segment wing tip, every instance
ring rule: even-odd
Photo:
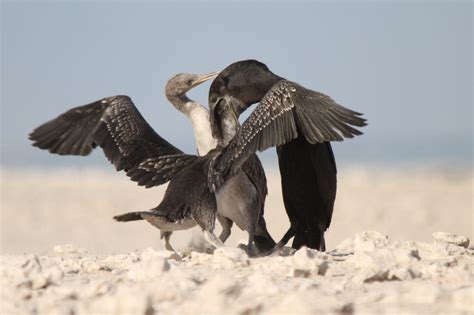
[[[360,125],[357,126],[362,127],[369,125],[368,124],[368,120],[366,118],[358,117],[360,121]]]

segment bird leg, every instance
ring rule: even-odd
[[[176,252],[172,246],[171,245],[169,240],[172,233],[171,231],[166,232],[160,231],[161,239],[163,240],[165,248],[169,251],[171,251]]]
[[[222,241],[211,231],[205,230],[203,230],[204,236],[207,241],[216,248],[223,247],[224,245]]]
[[[241,243],[238,245],[238,249],[239,248],[246,252],[249,257],[261,257],[265,256],[270,252],[268,251],[262,251],[254,244],[255,234],[255,229],[249,229],[248,233],[248,237],[249,236],[247,245],[245,245]]]
[[[262,214],[260,214],[260,216],[258,220],[258,224],[256,226],[254,241],[255,246],[261,254],[268,253],[276,244],[275,242],[269,233],[266,228],[266,224],[264,218]]]
[[[273,249],[270,250],[269,254],[277,254],[288,242],[296,233],[296,228],[292,225],[291,225],[287,232],[286,232],[281,240],[275,245]]]
[[[326,247],[325,243],[324,232],[322,232],[321,239],[320,247],[319,250],[323,252],[326,251]]]
[[[219,238],[222,242],[223,243],[227,240],[231,233],[231,228],[233,224],[233,221],[229,219],[218,214],[217,217],[218,220],[222,228],[222,231],[219,237]]]
[[[248,256],[254,256],[258,255],[258,250],[254,245],[255,229],[251,229],[251,231],[248,231],[249,238],[248,240],[247,251],[246,251]]]

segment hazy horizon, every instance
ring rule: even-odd
[[[87,158],[54,156],[31,146],[26,135],[39,125],[75,106],[83,105],[106,96],[124,94],[131,96],[141,113],[160,135],[185,152],[195,153],[195,145],[190,123],[166,101],[163,91],[166,81],[177,72],[203,73],[218,70],[237,60],[252,58],[266,63],[272,71],[307,87],[328,94],[342,105],[363,113],[369,123],[361,137],[334,144],[335,157],[340,164],[370,164],[431,163],[451,166],[472,165],[473,130],[472,121],[472,3],[468,1],[440,2],[268,2],[258,3],[237,1],[225,4],[217,2],[24,2],[2,1],[2,33],[1,164],[2,168],[85,167],[110,167],[100,151]],[[207,105],[208,83],[189,93],[193,98]],[[277,165],[274,150],[268,150],[263,156],[266,165]]]

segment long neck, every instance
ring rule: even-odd
[[[172,94],[167,92],[169,91],[166,91],[166,96],[169,102],[178,110],[186,114],[184,111],[187,103],[192,102],[192,100],[188,98],[186,94],[185,93],[181,94]]]
[[[209,110],[197,102],[191,101],[184,106],[189,109],[187,116],[191,121],[193,127],[196,144],[198,152],[200,156],[206,155],[210,150],[214,149],[217,145],[217,140],[213,137],[210,123],[209,114]]]
[[[205,155],[217,146],[217,140],[212,135],[212,133],[209,118],[209,111],[202,105],[190,99],[184,94],[182,95],[167,97],[174,107],[184,114],[190,119],[192,124],[198,153],[201,156]]]

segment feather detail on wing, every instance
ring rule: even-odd
[[[169,143],[155,132],[142,116],[128,96],[113,96],[96,101],[87,105],[76,107],[62,114],[56,118],[36,128],[29,136],[35,146],[55,154],[64,155],[88,155],[97,146],[101,147],[105,155],[118,171],[123,170],[127,172],[137,169],[141,163],[151,158],[158,158],[162,156],[176,156],[184,155],[181,151]],[[147,181],[154,178],[142,177],[132,172],[136,176],[131,179],[137,181],[139,185],[154,186]],[[166,182],[172,172],[168,162],[167,176],[154,180],[153,184],[160,184]]]
[[[133,181],[137,181],[139,185],[143,185],[147,188],[165,183],[172,179],[178,172],[198,159],[199,157],[194,155],[180,154],[168,155],[154,158],[150,158],[141,163],[139,166],[134,168],[127,172],[127,174]]]
[[[242,125],[239,131],[223,152],[211,161],[209,175],[209,185],[213,190],[219,187],[229,172],[234,172],[242,166],[249,156],[257,151],[262,151],[270,147],[279,146],[301,136],[305,137],[309,143],[322,143],[326,141],[341,141],[345,138],[350,138],[363,133],[352,126],[361,127],[366,125],[366,120],[360,117],[362,114],[346,108],[338,104],[327,95],[307,89],[291,81],[281,80],[270,89],[253,112]]]

